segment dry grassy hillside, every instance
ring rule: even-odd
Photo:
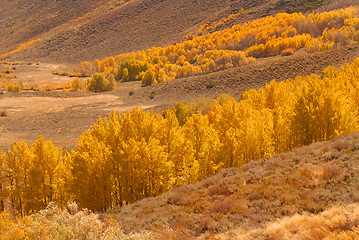
[[[309,146],[295,149],[291,152],[279,154],[270,159],[264,159],[247,164],[240,168],[225,169],[216,175],[195,184],[178,188],[158,197],[145,199],[117,210],[113,210],[105,215],[115,218],[126,232],[157,229],[157,225],[166,225],[190,239],[196,237],[207,238],[221,233],[220,238],[231,239],[323,239],[331,234],[358,229],[356,207],[348,205],[359,201],[359,188],[357,160],[359,156],[359,133],[355,134],[338,138],[331,141],[315,143]],[[332,207],[348,206],[342,209]],[[321,212],[334,208],[329,211]]]
[[[66,209],[61,209],[51,202],[45,209],[26,217],[14,219],[4,211],[0,215],[0,239],[134,239],[231,239],[249,240],[254,239],[279,240],[320,240],[359,239],[359,175],[357,163],[359,158],[359,132],[351,135],[339,137],[327,142],[320,142],[296,149],[291,152],[277,154],[273,158],[250,162],[240,168],[225,169],[213,176],[194,184],[174,189],[158,197],[148,198],[120,208],[97,214],[84,209],[80,210],[76,203],[69,203]]]
[[[56,1],[15,1],[5,0],[0,2],[0,55],[14,50],[21,44],[25,44],[32,40],[40,40],[30,47],[8,56],[12,59],[48,61],[54,62],[77,63],[83,60],[91,60],[121,53],[145,49],[150,47],[164,45],[179,41],[185,36],[193,32],[203,23],[209,23],[227,16],[232,13],[238,13],[242,8],[247,11],[232,22],[228,22],[223,27],[263,16],[270,15],[284,11],[290,12],[297,11],[310,11],[324,4],[328,9],[347,6],[355,3],[357,1],[334,5],[333,1],[311,0],[292,1],[276,0],[266,1],[226,0],[216,1],[212,0],[208,1],[200,0],[196,1],[184,0],[177,1],[173,0],[128,0],[124,1],[104,0],[98,1],[88,0],[74,1],[70,0]]]

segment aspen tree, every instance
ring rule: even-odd
[[[62,149],[55,147],[51,141],[45,141],[45,139],[41,134],[37,140],[30,146],[30,150],[32,155],[29,165],[28,171],[29,171],[27,184],[28,184],[26,195],[26,203],[25,208],[27,212],[36,211],[40,210],[46,207],[50,202],[59,200],[56,197],[60,194],[58,193],[64,190],[60,189],[58,184],[61,180],[59,178],[58,168],[62,162]]]

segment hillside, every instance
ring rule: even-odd
[[[359,156],[359,133],[337,138],[331,141],[315,143],[309,146],[294,149],[293,152],[282,153],[271,158],[249,163],[240,168],[224,169],[219,173],[198,183],[174,189],[158,197],[145,199],[117,210],[113,210],[103,215],[115,218],[123,228],[124,232],[134,232],[144,230],[153,230],[158,225],[167,225],[181,233],[185,233],[188,239],[200,236],[205,239],[216,234],[221,239],[310,239],[316,235],[315,239],[323,239],[331,233],[351,230],[358,227],[358,223],[355,219],[356,215],[348,214],[346,218],[340,217],[341,210],[336,210],[330,214],[326,213],[321,221],[313,216],[321,213],[333,207],[346,206],[359,201],[359,188],[357,160]],[[301,224],[300,216],[292,217],[296,214],[300,214],[304,220],[308,213],[314,214]]]
[[[217,0],[28,0],[2,0],[0,7],[0,239],[207,239],[320,240],[359,239],[359,93],[359,0]]]
[[[58,1],[35,0],[27,1],[15,1],[5,0],[0,2],[0,55],[14,50],[21,44],[25,44],[33,40],[40,40],[25,50],[9,56],[11,59],[48,62],[77,63],[83,60],[92,60],[122,53],[140,50],[155,46],[161,46],[180,41],[183,37],[196,31],[201,24],[216,21],[233,13],[237,13],[243,9],[247,11],[237,19],[222,26],[226,27],[268,15],[273,15],[279,12],[310,11],[324,4],[326,10],[354,5],[357,1],[320,1],[316,0],[286,1],[281,0],[261,1],[249,1],[244,0],[236,1],[231,0],[211,1],[200,0],[196,1],[183,0],[179,1],[171,0],[162,1],[158,0],[134,0],[120,1],[106,0],[96,1],[90,0],[74,1],[70,0]]]
[[[158,197],[144,199],[118,209],[114,208],[104,213],[97,214],[84,210],[80,210],[75,203],[69,203],[66,209],[61,209],[52,203],[45,209],[28,217],[14,220],[4,212],[0,214],[0,239],[46,238],[57,239],[93,239],[236,239],[244,240],[257,239],[287,240],[312,239],[322,240],[358,239],[359,195],[359,180],[357,163],[359,155],[359,132],[351,135],[339,137],[327,142],[320,142],[276,155],[272,158],[251,162],[239,168],[224,169],[217,174],[194,184],[174,189]]]

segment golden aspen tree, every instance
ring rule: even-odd
[[[165,150],[165,146],[160,146],[158,139],[152,138],[151,137],[147,143],[142,137],[141,141],[137,142],[131,139],[125,150],[130,151],[128,155],[132,158],[127,158],[127,164],[123,165],[131,166],[127,169],[123,168],[122,176],[127,179],[127,183],[122,185],[126,186],[127,190],[124,195],[128,202],[133,202],[146,197],[151,197],[168,190],[173,184],[171,181],[172,177],[171,175],[172,171],[172,163],[168,161],[168,155]],[[130,175],[126,172],[132,173]]]
[[[237,114],[239,113],[238,109],[238,105],[233,98],[228,99],[224,100],[225,96],[219,97],[211,107],[212,108],[209,114],[212,126],[217,130],[221,143],[222,143],[219,156],[225,167],[229,167],[234,166],[235,158],[235,150],[240,136],[236,136],[237,121],[238,119]]]
[[[167,75],[164,69],[159,69],[158,76],[158,83],[164,82],[169,80],[170,79]]]
[[[83,77],[87,77],[91,76],[94,72],[94,68],[90,62],[84,61],[85,62],[81,62],[76,68],[75,66],[75,71],[79,76]]]
[[[13,215],[17,215],[24,216],[25,213],[24,208],[26,202],[25,195],[31,189],[28,189],[29,169],[32,154],[27,143],[24,140],[19,142],[15,142],[11,144],[11,147],[6,156],[7,173],[5,185],[8,190],[8,192],[11,204],[11,210]]]
[[[94,70],[97,72],[100,72],[101,70],[101,64],[100,60],[96,59],[95,60],[95,66]]]
[[[88,79],[87,84],[87,90],[91,91],[100,92],[113,90],[113,89],[115,86],[115,81],[113,75],[110,75],[109,79],[102,73],[97,73],[93,75],[91,79]]]
[[[8,195],[6,189],[6,180],[5,182],[7,175],[6,157],[6,153],[1,151],[0,152],[0,211],[1,213],[4,209],[4,201],[7,197]]]
[[[273,80],[271,83],[265,86],[263,94],[265,95],[264,106],[272,111],[272,117],[273,127],[272,136],[274,147],[274,152],[277,153],[285,151],[289,151],[293,148],[292,142],[291,119],[293,114],[293,110],[296,99],[293,86],[289,80],[284,82],[279,83]]]
[[[60,195],[59,193],[64,190],[59,188],[59,183],[61,180],[57,171],[61,165],[63,160],[62,157],[62,149],[55,147],[51,141],[45,141],[44,137],[40,135],[37,140],[29,147],[32,154],[30,162],[29,161],[27,188],[28,190],[25,195],[26,199],[25,203],[25,208],[26,212],[38,211],[45,208],[50,202],[59,200],[56,197]]]
[[[192,147],[194,151],[194,157],[198,162],[200,166],[199,173],[199,178],[202,179],[207,176],[214,174],[222,165],[218,158],[219,149],[221,144],[218,137],[216,130],[210,127],[207,115],[197,114],[193,114],[187,121],[182,128],[183,133],[184,137]]]
[[[54,196],[55,202],[58,206],[63,207],[67,206],[68,203],[73,201],[73,197],[71,194],[71,187],[73,179],[72,173],[71,170],[71,157],[70,153],[66,152],[63,155],[62,160],[58,162],[57,167],[56,165],[54,177],[55,178],[54,189]]]
[[[157,83],[156,74],[153,68],[150,68],[146,70],[142,78],[142,84],[146,86],[152,85]]]
[[[128,69],[127,68],[123,68],[122,70],[121,81],[125,82],[128,81],[129,81],[129,76]]]
[[[112,193],[111,173],[112,167],[109,157],[110,152],[109,147],[104,144],[104,142],[100,141],[89,132],[86,132],[80,139],[77,145],[77,152],[73,151],[71,154],[71,168],[73,179],[71,189],[75,200],[82,207],[88,208],[92,210],[104,210],[108,208],[112,205],[111,193]]]
[[[166,152],[168,153],[170,162],[173,164],[173,171],[172,178],[171,182],[176,186],[193,183],[199,179],[199,165],[198,161],[194,157],[194,151],[190,143],[185,139],[182,131],[180,131],[178,120],[174,110],[168,110],[163,113],[165,117],[161,130],[161,145],[166,146]]]
[[[171,185],[172,164],[168,160],[168,154],[166,151],[166,146],[161,146],[160,141],[152,134],[148,138],[139,136],[134,138],[132,137],[119,142],[119,146],[116,148],[117,152],[114,159],[117,163],[118,176],[116,180],[120,188],[118,192],[122,202],[132,202],[145,197],[153,196],[157,193],[169,188]]]
[[[193,147],[193,143],[187,138],[185,136],[183,131],[176,131],[173,141],[171,145],[171,151],[169,157],[174,165],[173,173],[175,182],[174,183],[175,186],[190,184],[202,179],[201,169],[204,165],[200,165],[200,161],[195,156],[195,150]]]

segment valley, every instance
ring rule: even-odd
[[[359,239],[359,187],[357,162],[359,154],[359,0],[317,0],[254,0],[122,0],[56,0],[3,0],[0,6],[0,239],[243,239],[324,240]]]

